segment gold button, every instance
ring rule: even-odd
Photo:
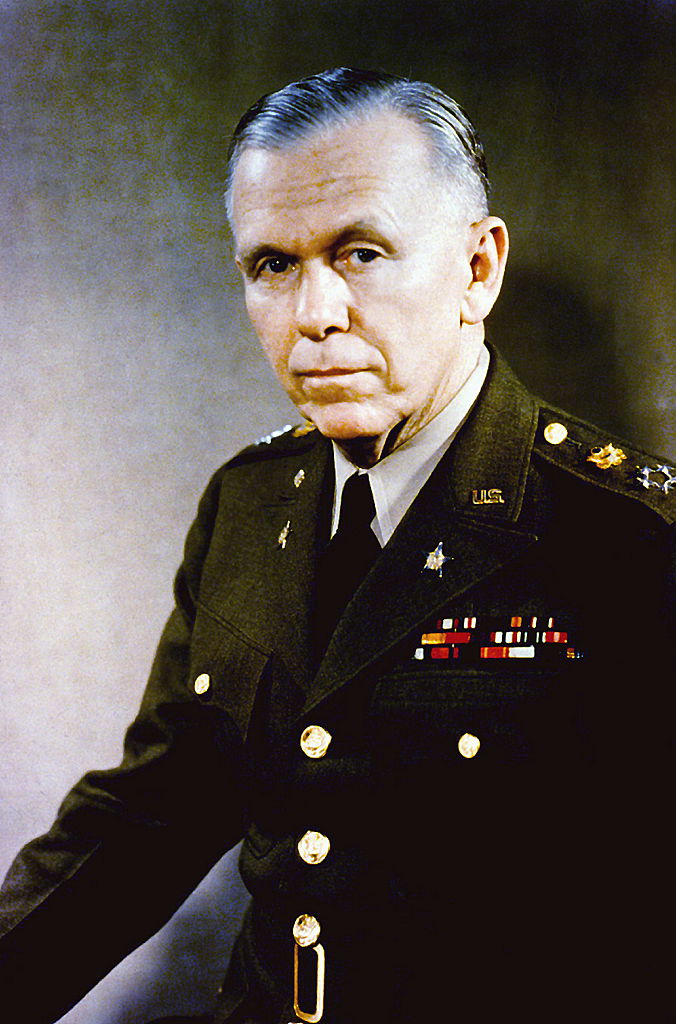
[[[568,430],[562,423],[554,422],[547,425],[544,430],[544,436],[547,442],[553,445],[557,445],[565,441],[568,435]]]
[[[475,736],[466,732],[460,738],[458,742],[458,750],[463,757],[469,759],[474,757],[477,753],[480,747],[480,740]]]
[[[320,758],[325,755],[332,738],[330,733],[320,726],[311,725],[304,730],[300,738],[300,744],[301,748],[308,758]]]
[[[329,853],[330,845],[329,839],[321,833],[316,831],[307,831],[299,841],[297,846],[299,854],[302,860],[308,864],[313,865],[321,863]]]
[[[293,928],[293,936],[298,946],[305,947],[312,946],[317,942],[320,932],[320,925],[317,919],[311,915],[303,914],[298,917],[294,923]]]
[[[193,684],[195,693],[199,695],[203,695],[209,690],[211,683],[210,675],[206,673],[203,673],[197,676]]]

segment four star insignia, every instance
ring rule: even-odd
[[[656,488],[666,495],[676,483],[676,470],[666,465],[662,465],[652,468],[646,465],[639,470],[637,476],[638,483],[646,489],[653,487]],[[660,474],[663,479],[659,480],[654,478],[653,474]]]

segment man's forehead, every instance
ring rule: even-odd
[[[294,139],[290,138],[284,143],[257,148],[255,144],[244,147],[238,159],[238,166],[247,154],[250,159],[257,154],[272,153],[279,157],[280,161],[293,164],[299,159],[307,166],[308,172],[320,171],[323,166],[335,168],[337,159],[355,162],[366,169],[372,163],[379,168],[379,157],[385,149],[389,155],[396,151],[427,162],[431,146],[421,128],[411,118],[392,110],[379,110],[346,117],[342,120],[318,126]]]
[[[384,170],[378,173],[359,168],[314,166],[305,163],[301,166],[285,158],[285,151],[248,150],[244,153],[234,177],[233,188],[234,200],[242,206],[255,208],[262,207],[278,208],[311,206],[328,199],[337,200],[354,195],[374,196],[387,191],[393,180],[393,172]]]
[[[409,221],[406,215],[409,206],[392,201],[392,197],[380,179],[352,181],[347,175],[324,179],[320,188],[296,186],[287,191],[277,187],[244,193],[234,205],[234,230],[239,255],[264,243],[286,250],[307,247],[321,249],[359,238],[394,244],[401,238],[402,230]]]
[[[434,183],[430,168],[427,144],[419,128],[406,118],[388,112],[366,119],[321,130],[284,148],[267,149],[250,147],[242,151],[234,172],[232,197],[235,227],[237,234],[245,226],[268,216],[291,220],[298,215],[311,216],[316,209],[323,215],[328,211],[339,220],[385,218],[403,204],[415,203]]]
[[[420,128],[409,119],[388,110],[379,114],[349,120],[344,123],[316,129],[309,134],[280,146],[264,147],[248,146],[242,151],[235,170],[234,183],[236,190],[250,185],[289,187],[321,187],[335,181],[361,177],[372,183],[405,173],[407,168],[429,167],[429,145]]]

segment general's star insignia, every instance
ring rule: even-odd
[[[291,430],[292,430],[292,425],[286,423],[282,428],[274,430],[268,434],[263,436],[256,441],[256,445],[265,444],[271,444],[274,439],[281,436]]]
[[[676,483],[676,469],[661,464],[660,466],[653,468],[645,466],[638,470],[637,479],[638,483],[646,489],[653,487],[658,488],[662,493],[666,495]],[[653,474],[661,474],[663,478],[662,482],[652,478]]]
[[[427,555],[426,561],[423,567],[423,571],[425,570],[436,571],[441,578],[443,571],[443,566],[445,562],[451,559],[451,556],[445,556],[443,553],[442,542],[440,541],[434,550]]]

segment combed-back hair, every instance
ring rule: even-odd
[[[406,117],[419,126],[428,140],[433,163],[449,176],[450,182],[458,190],[471,220],[480,219],[488,213],[489,184],[483,147],[469,118],[457,102],[430,84],[401,77],[384,72],[341,67],[315,74],[262,97],[244,114],[233,133],[228,152],[228,171],[225,197],[229,217],[232,222],[232,181],[238,158],[245,148],[283,149],[322,128],[345,123],[356,117],[390,109]]]

